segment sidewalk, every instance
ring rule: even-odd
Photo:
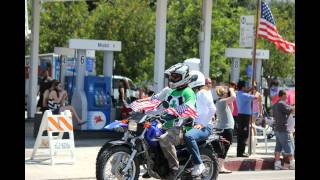
[[[228,152],[227,158],[225,161],[225,167],[230,170],[233,171],[244,171],[265,170],[273,170],[274,168],[274,154],[275,142],[275,138],[273,137],[272,139],[268,140],[268,149],[266,154],[265,149],[265,144],[263,140],[258,140],[258,145],[256,148],[256,154],[252,154],[249,158],[236,157],[237,146],[236,139],[233,140],[233,143],[230,148]],[[246,148],[246,153],[248,148],[248,146],[247,145]]]
[[[31,122],[25,122],[25,179],[31,180],[44,179],[56,180],[59,179],[95,179],[95,163],[98,152],[107,139],[105,138],[85,138],[75,139],[75,144],[76,148],[75,150],[76,162],[74,165],[64,164],[60,164],[52,166],[49,163],[48,157],[49,153],[49,149],[39,149],[36,156],[36,162],[30,161],[30,157],[32,152],[35,139],[32,135],[33,123]],[[234,142],[230,148],[225,164],[226,168],[227,168],[233,171],[253,170],[260,170],[273,169],[273,153],[275,144],[275,140],[271,140],[267,143],[269,148],[267,154],[265,154],[264,143],[259,143],[259,144],[256,150],[257,154],[253,155],[249,158],[236,158],[236,143]]]

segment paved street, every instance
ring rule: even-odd
[[[76,148],[75,150],[76,162],[74,165],[64,164],[60,164],[52,166],[49,165],[48,157],[49,151],[48,149],[41,149],[39,150],[35,159],[38,160],[32,162],[29,160],[32,152],[32,150],[35,140],[33,137],[25,137],[25,170],[26,168],[25,179],[28,180],[56,180],[61,179],[68,180],[75,179],[90,180],[95,179],[95,160],[98,152],[101,147],[105,141],[104,139],[83,139],[75,141]],[[264,180],[281,179],[294,179],[294,171],[253,171],[249,172],[248,171],[244,172],[234,172],[231,174],[226,174],[220,175],[219,180],[228,180],[235,179],[239,180],[243,179],[248,180],[260,179]],[[231,150],[231,155],[235,154],[235,144],[233,144]],[[267,156],[272,153],[272,150],[270,149]],[[154,180],[152,177],[150,180]],[[260,150],[263,151],[263,148]],[[271,148],[275,148],[271,146]]]
[[[291,170],[287,170],[275,171],[272,170],[268,171],[237,171],[230,174],[220,174],[218,179],[221,180],[294,180],[295,178],[295,171]]]
[[[25,150],[25,179],[28,180],[73,180],[77,179],[84,180],[91,180],[95,179],[95,161],[99,150],[106,140],[102,138],[98,139],[97,138],[83,139],[79,139],[75,140],[75,144],[76,148],[75,150],[76,162],[74,165],[66,164],[60,164],[52,166],[50,165],[48,160],[49,150],[47,149],[39,149],[35,161],[30,161],[30,158],[35,140],[31,135],[31,127],[26,125]],[[296,171],[235,171],[231,174],[219,174],[219,180],[280,180],[295,179],[294,172]],[[262,141],[257,148],[257,156],[262,157],[273,157],[273,151],[275,143],[274,140],[270,140],[268,144],[268,153],[265,153],[264,144]],[[236,143],[232,144],[228,158],[234,158],[236,151]],[[153,177],[148,180],[155,180]],[[65,152],[60,155],[66,154]]]

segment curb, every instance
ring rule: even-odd
[[[267,158],[231,158],[226,160],[224,164],[225,168],[232,171],[247,171],[266,170],[274,170],[274,158],[269,158],[269,157]]]

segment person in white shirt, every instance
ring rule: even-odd
[[[188,150],[192,154],[192,158],[194,165],[191,175],[197,176],[203,173],[205,167],[201,159],[199,150],[197,142],[203,140],[207,138],[211,135],[212,129],[212,118],[216,112],[216,108],[213,102],[212,96],[209,90],[208,86],[205,86],[205,77],[201,72],[197,71],[193,71],[189,73],[195,77],[197,76],[196,80],[188,84],[196,93],[196,107],[198,115],[194,122],[195,123],[192,129],[186,132],[184,139]]]

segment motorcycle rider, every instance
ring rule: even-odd
[[[195,104],[196,96],[192,89],[188,85],[189,81],[190,83],[189,67],[183,63],[179,63],[172,66],[165,71],[165,75],[168,75],[170,84],[172,90],[170,94],[166,99],[169,103],[169,108],[165,111],[167,111],[169,117],[185,116],[195,118],[196,116]],[[176,127],[173,122],[175,122],[172,117],[170,121],[169,119],[163,126],[167,129],[166,133],[160,136],[159,141],[160,146],[165,157],[168,161],[170,172],[166,178],[166,179],[170,180],[175,178],[178,172],[179,168],[179,163],[177,155],[175,146],[181,144],[183,139],[183,133],[180,127]]]
[[[208,138],[211,134],[213,125],[211,120],[214,115],[216,111],[216,108],[213,102],[212,95],[208,88],[205,84],[205,78],[203,74],[199,71],[192,71],[191,73],[193,81],[188,85],[196,92],[196,109],[199,116],[195,119],[193,128],[186,133],[184,139],[189,152],[192,154],[192,158],[194,166],[191,175],[194,176],[198,176],[204,172],[205,167],[201,159],[199,149],[197,142]]]

